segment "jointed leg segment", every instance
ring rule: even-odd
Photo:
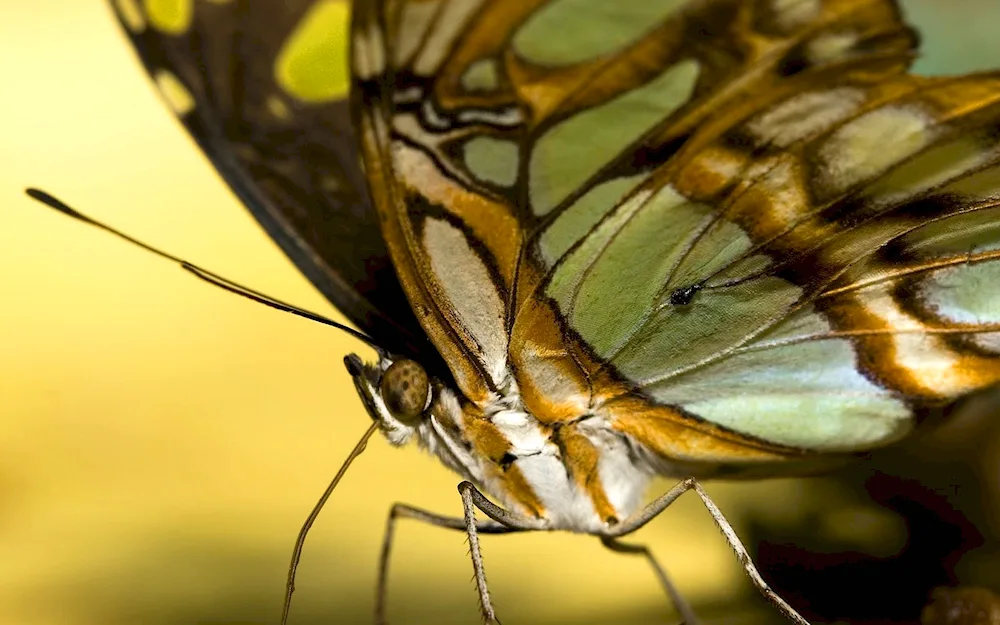
[[[486,582],[485,571],[478,537],[479,523],[475,518],[476,507],[491,518],[493,522],[505,527],[510,531],[526,531],[547,529],[547,525],[544,521],[524,517],[503,509],[489,501],[471,482],[464,481],[457,486],[463,500],[464,515],[469,539],[470,551],[483,619],[487,623],[499,623],[490,599]]]
[[[670,580],[666,572],[659,564],[650,550],[644,545],[627,544],[613,537],[601,537],[602,544],[609,549],[617,553],[640,555],[645,557],[653,569],[662,587],[675,607],[681,615],[684,625],[697,625],[698,621],[694,611]]]
[[[769,587],[756,568],[747,550],[726,518],[695,478],[687,478],[673,487],[630,518],[611,528],[605,535],[609,538],[616,538],[632,533],[645,525],[667,508],[681,495],[689,490],[695,491],[719,528],[743,567],[751,581],[760,593],[791,621],[799,625],[810,625],[807,621]]]
[[[505,526],[493,520],[474,521],[474,529],[470,532],[466,518],[449,517],[404,504],[397,503],[392,506],[387,520],[380,557],[376,595],[375,620],[376,625],[386,625],[386,609],[388,586],[388,574],[392,543],[395,531],[396,521],[403,518],[415,519],[434,526],[457,530],[466,531],[470,537],[479,533],[493,534],[510,533],[520,530]],[[482,569],[480,553],[480,569]],[[479,581],[477,576],[477,588]],[[478,537],[476,543],[478,547]]]

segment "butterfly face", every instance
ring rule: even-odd
[[[425,423],[434,400],[434,391],[424,368],[414,361],[403,358],[394,361],[384,355],[377,363],[366,364],[357,355],[351,354],[345,358],[345,363],[360,397],[371,417],[379,423],[381,429],[393,444],[401,445],[409,441]]]

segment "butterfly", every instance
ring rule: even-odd
[[[310,280],[377,346],[377,361],[348,356],[346,366],[373,421],[394,446],[416,441],[459,475],[464,515],[452,518],[398,504],[389,518],[411,517],[468,533],[483,617],[494,621],[478,534],[557,529],[592,534],[612,549],[646,555],[686,620],[695,619],[648,551],[618,540],[643,526],[689,489],[701,498],[756,586],[792,622],[806,622],[762,580],[736,534],[698,482],[709,478],[754,478],[817,471],[902,439],[956,401],[995,385],[1000,377],[1000,73],[931,79],[910,74],[918,39],[892,0],[668,0],[609,3],[592,0],[359,0],[350,7],[335,0],[145,2],[114,0],[115,11],[164,97],[245,205]],[[647,485],[655,474],[683,478],[677,486],[644,506]],[[384,621],[389,542],[381,566],[376,621]]]

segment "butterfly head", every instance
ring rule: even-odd
[[[382,352],[375,363],[366,363],[354,353],[345,357],[345,364],[354,381],[355,386],[371,417],[380,423],[380,427],[393,444],[400,445],[408,441],[428,414],[434,394],[430,379],[424,368],[418,362],[405,358],[394,358]]]

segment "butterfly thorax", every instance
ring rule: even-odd
[[[575,418],[551,424],[539,420],[525,408],[513,378],[485,402],[477,403],[467,400],[460,392],[439,380],[430,380],[425,406],[418,415],[403,415],[389,408],[394,390],[383,382],[404,362],[384,356],[376,363],[362,365],[356,358],[349,367],[365,405],[391,444],[399,446],[413,440],[439,458],[441,462],[513,511],[548,521],[551,528],[598,534],[637,510],[654,469],[646,454],[626,436],[613,430],[601,414],[583,412]],[[413,388],[413,381],[409,380],[406,388]]]

